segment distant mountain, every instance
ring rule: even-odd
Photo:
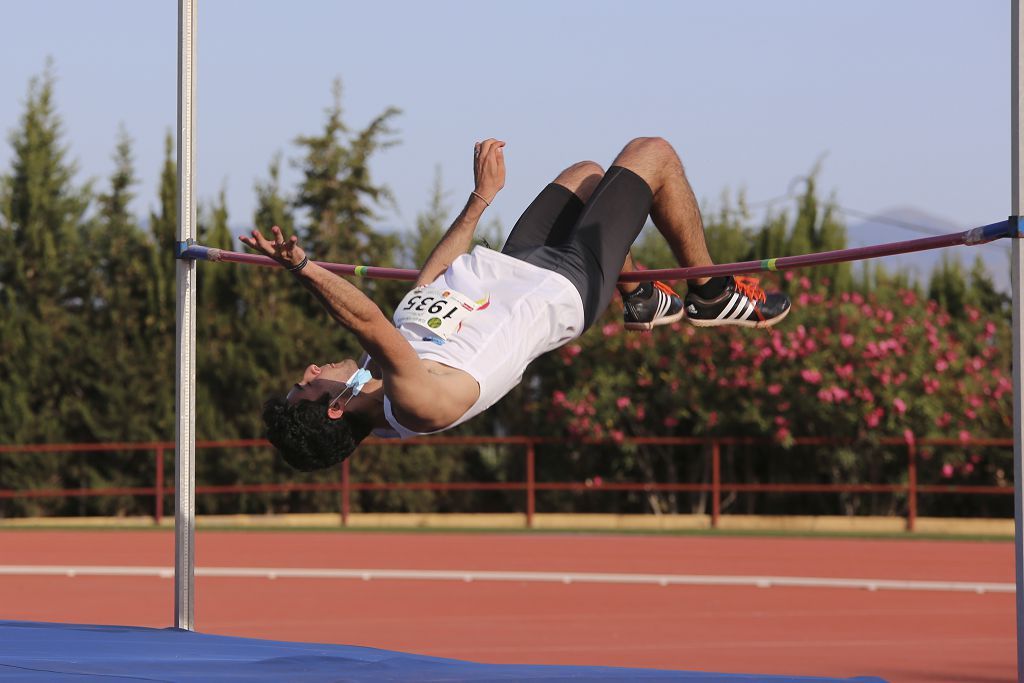
[[[956,247],[885,257],[884,264],[891,271],[899,270],[909,272],[913,280],[926,285],[933,270],[945,254],[958,259],[967,272],[980,254],[997,289],[1010,293],[1010,247],[1007,240],[1000,240],[986,245]],[[908,224],[943,234],[959,232],[975,226],[961,226],[945,219],[912,207],[898,207],[881,212],[871,219],[847,223],[848,244],[852,247],[866,246],[914,239],[929,236],[923,231],[915,231],[899,224]]]

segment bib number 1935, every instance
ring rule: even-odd
[[[422,287],[410,291],[401,301],[394,314],[394,321],[397,326],[411,328],[428,336],[437,337],[446,340],[459,329],[464,318],[478,308],[477,304],[466,296],[452,290],[428,287]]]

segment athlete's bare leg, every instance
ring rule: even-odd
[[[565,169],[552,181],[570,190],[586,203],[604,176],[604,169],[594,161],[582,161],[574,164]]]
[[[581,161],[567,168],[556,177],[553,182],[567,188],[575,194],[586,204],[603,177],[604,171],[600,165],[591,161]],[[638,283],[620,283],[618,287],[619,292],[624,296],[629,294],[638,287]],[[627,255],[621,272],[630,272],[636,269],[631,254]]]
[[[622,150],[613,163],[631,170],[645,180],[652,190],[653,198],[651,216],[656,226],[665,238],[679,263],[682,267],[709,265],[713,263],[706,245],[701,215],[693,192],[686,178],[682,163],[672,146],[661,137],[635,138]],[[697,285],[707,283],[708,277],[688,281]],[[627,266],[632,266],[631,259],[627,258]]]
[[[617,288],[621,296],[625,297],[636,290],[639,286],[639,283],[633,282],[627,283],[618,283]],[[626,273],[636,270],[635,264],[631,252],[628,252],[624,261],[621,272]]]

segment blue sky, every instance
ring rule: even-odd
[[[474,140],[491,135],[507,139],[508,183],[491,212],[508,228],[539,188],[561,168],[583,158],[607,164],[625,141],[636,135],[663,135],[677,146],[698,196],[715,203],[723,190],[744,188],[751,202],[777,196],[824,155],[823,186],[844,205],[873,213],[910,205],[966,227],[1000,219],[1009,213],[1009,3],[1002,0],[860,0],[856,3],[807,0],[574,0],[504,2],[351,2],[319,0],[200,0],[198,44],[198,191],[207,201],[225,187],[233,225],[246,225],[254,205],[253,185],[276,152],[295,158],[294,136],[319,131],[334,76],[344,80],[346,119],[357,128],[388,106],[397,106],[400,145],[381,154],[374,167],[377,179],[391,185],[400,206],[382,218],[381,226],[408,227],[428,200],[435,167],[440,166],[454,205],[471,190],[470,156]],[[57,100],[81,179],[107,176],[119,122],[135,138],[140,214],[153,205],[163,134],[176,124],[176,1],[172,0],[39,0],[8,3],[3,6],[5,37],[0,43],[0,129],[15,129],[29,79],[52,55],[58,77]],[[0,169],[9,167],[10,147],[0,146]]]

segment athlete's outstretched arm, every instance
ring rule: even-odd
[[[456,258],[468,250],[481,215],[504,185],[505,177],[505,168],[503,154],[504,142],[491,138],[474,146],[474,169],[475,189],[462,211],[428,257],[421,270],[416,282],[417,287],[431,282],[447,269]]]
[[[424,371],[413,349],[378,307],[355,286],[308,260],[305,266],[292,271],[305,287],[312,292],[332,317],[356,336],[360,344],[378,363],[382,370],[396,379],[413,378]],[[294,235],[286,240],[278,227],[274,225],[272,240],[266,238],[257,230],[252,230],[252,237],[240,236],[241,241],[251,248],[273,258],[284,267],[292,269],[306,261],[306,256]]]

